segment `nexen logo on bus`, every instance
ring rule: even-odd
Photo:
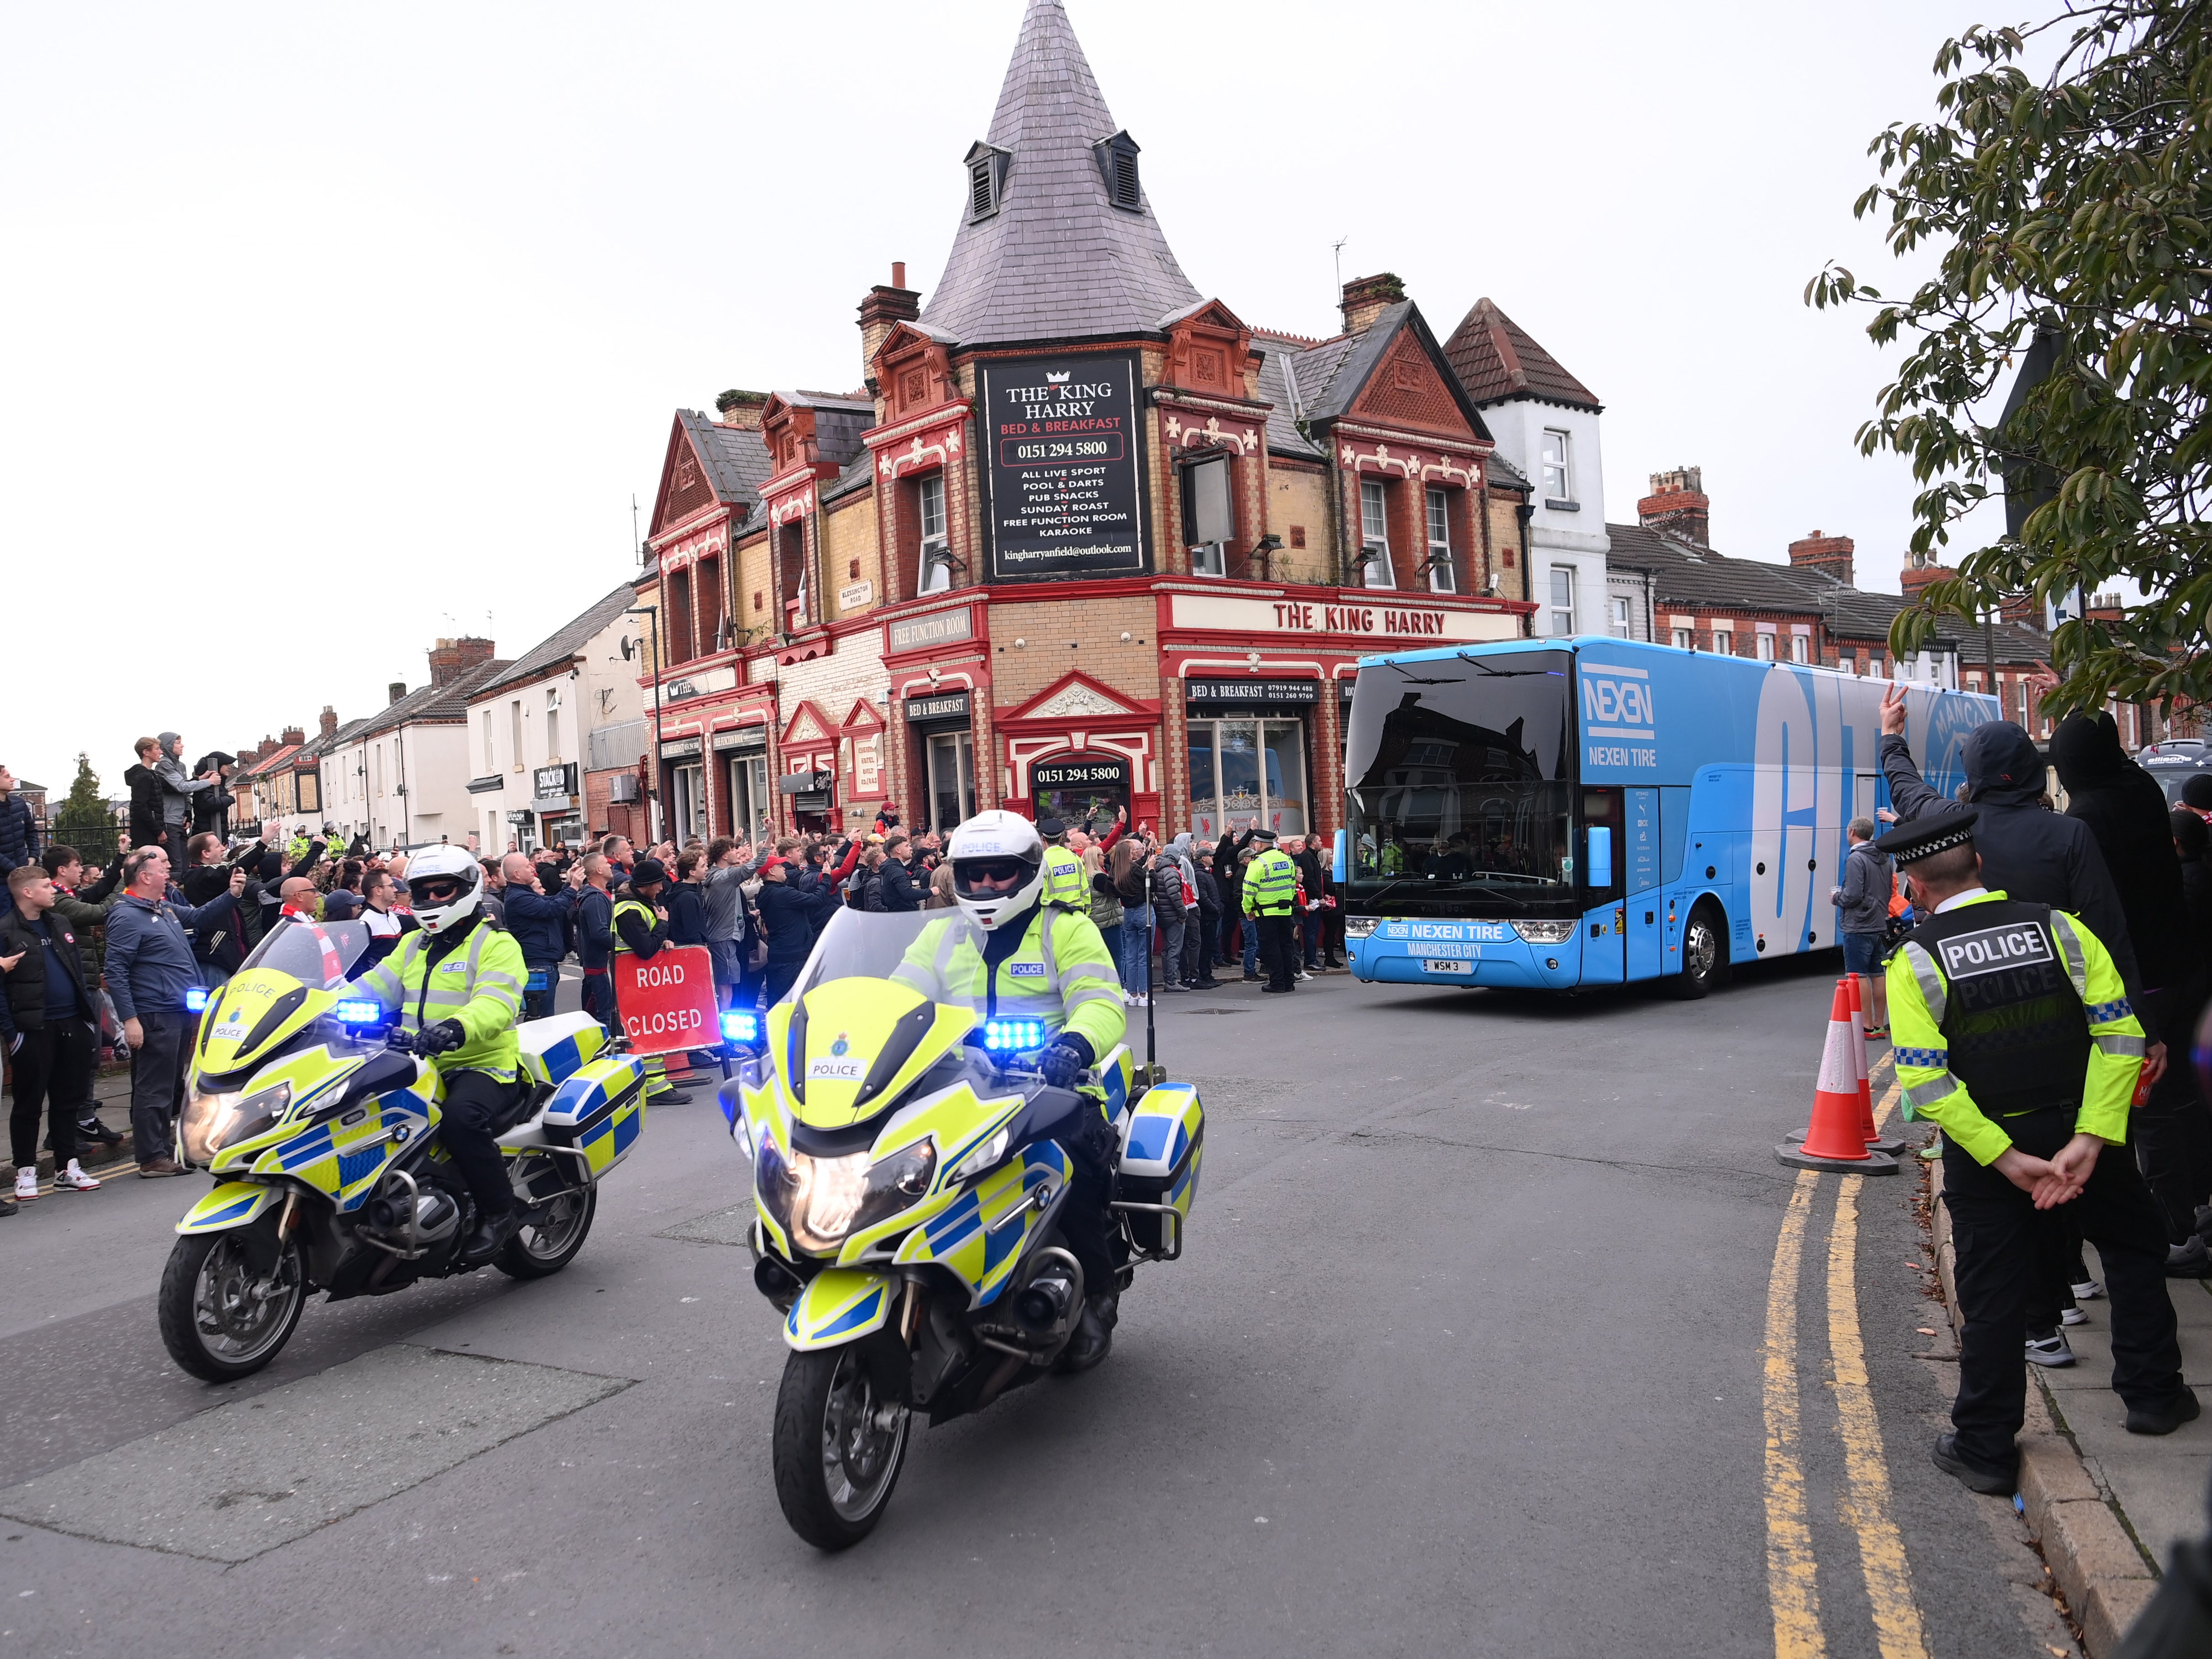
[[[1641,670],[1607,668],[1601,670],[1585,664],[1580,677],[1585,728],[1589,737],[1632,740],[1639,745],[1656,745],[1656,712],[1650,684]],[[1656,747],[1591,743],[1586,758],[1590,765],[1656,768]]]

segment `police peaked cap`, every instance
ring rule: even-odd
[[[1278,833],[1270,829],[1261,828],[1251,832],[1253,840],[1271,843],[1278,839]]]
[[[1064,836],[1067,831],[1067,827],[1063,821],[1056,817],[1048,817],[1037,821],[1036,827],[1042,837],[1050,838]]]
[[[1874,842],[1875,848],[1893,858],[1900,866],[1907,866],[1942,852],[1972,842],[1979,812],[1973,807],[1951,810],[1899,826]]]

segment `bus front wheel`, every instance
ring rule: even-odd
[[[1719,905],[1709,898],[1695,906],[1685,927],[1681,948],[1682,963],[1680,973],[1668,982],[1674,995],[1683,1000],[1700,999],[1727,979],[1728,965],[1726,921]]]

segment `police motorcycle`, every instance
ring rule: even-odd
[[[881,1517],[903,1462],[913,1414],[925,1412],[932,1426],[971,1413],[1060,1367],[1086,1301],[1083,1270],[1058,1231],[1073,1170],[1067,1144],[1083,1114],[1104,1110],[1119,1141],[1111,1209],[1117,1291],[1127,1288],[1138,1263],[1177,1259],[1196,1194],[1204,1144],[1199,1092],[1117,1045],[1071,1088],[1054,1088],[1036,1067],[1048,1033],[1038,1019],[997,1018],[975,1002],[924,995],[915,967],[952,945],[930,928],[959,929],[981,949],[981,933],[958,909],[877,915],[843,908],[830,921],[788,997],[766,1012],[727,1012],[723,1029],[738,1064],[719,1095],[734,1141],[751,1164],[756,1216],[749,1235],[756,1285],[781,1315],[788,1353],[774,1416],[771,1458],[780,1504],[794,1532],[825,1551],[856,1544]]]
[[[580,1012],[520,1024],[521,1081],[506,1118],[495,1125],[522,1224],[495,1255],[477,1261],[459,1253],[474,1222],[474,1204],[438,1133],[443,1085],[436,1070],[374,1001],[338,996],[372,942],[364,922],[318,923],[287,917],[268,933],[226,986],[187,993],[187,1006],[204,1016],[176,1141],[179,1163],[210,1171],[217,1184],[180,1221],[158,1297],[159,1327],[170,1356],[187,1372],[213,1382],[243,1377],[267,1365],[289,1340],[311,1291],[324,1290],[329,1301],[392,1293],[417,1281],[493,1267],[514,1279],[538,1279],[562,1270],[580,1251],[593,1222],[598,1182],[631,1150],[643,1125],[643,1065],[609,1048],[605,1028]]]

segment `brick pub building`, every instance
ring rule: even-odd
[[[659,619],[659,787],[666,834],[847,828],[895,801],[909,826],[946,828],[980,808],[1110,817],[1118,805],[1158,827],[1216,834],[1224,818],[1259,815],[1285,832],[1337,827],[1343,705],[1361,653],[1523,635],[1528,481],[1495,456],[1490,433],[1419,309],[1389,275],[1346,284],[1341,334],[1320,341],[1266,330],[1191,284],[1144,194],[1139,144],[1115,125],[1059,0],[1031,0],[988,134],[959,159],[960,218],[943,277],[925,301],[898,267],[860,304],[862,386],[851,392],[725,392],[716,415],[677,413],[636,591]]]

